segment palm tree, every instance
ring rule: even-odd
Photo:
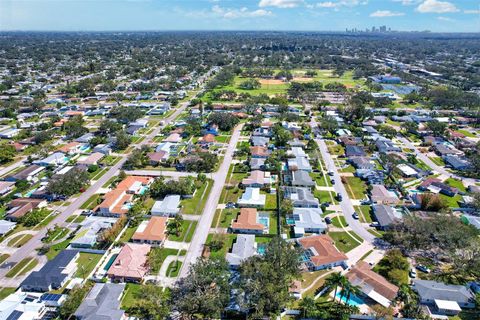
[[[335,299],[337,295],[338,286],[342,286],[345,283],[346,279],[340,272],[338,272],[331,274],[326,280],[326,284],[331,287],[335,287],[334,297],[333,299],[335,302]]]
[[[355,286],[350,283],[348,283],[348,289],[346,299],[346,303],[347,305],[352,295],[357,296],[361,294],[361,291],[359,287],[357,286]]]
[[[308,297],[303,298],[300,303],[300,308],[301,308],[303,312],[303,316],[306,318],[311,317],[315,310],[316,310],[316,306],[315,301],[311,296],[306,296]]]

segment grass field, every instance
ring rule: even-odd
[[[368,205],[362,205],[358,206],[354,206],[355,211],[359,214],[359,218],[360,222],[367,223],[372,223],[373,221],[370,212],[371,207]]]
[[[100,198],[100,194],[94,194],[86,201],[81,205],[80,209],[85,209],[90,210],[94,208],[97,204],[98,199]]]
[[[223,245],[221,249],[217,251],[212,251],[210,252],[210,256],[211,258],[220,257],[225,257],[227,252],[231,248],[233,243],[236,238],[236,234],[222,234],[222,235],[225,239]],[[213,234],[209,234],[206,243],[209,244],[212,240],[214,235]]]
[[[239,209],[217,209],[215,215],[215,216],[212,222],[212,227],[215,227],[226,228],[230,227],[232,220],[234,220],[237,216],[239,212]]]
[[[196,191],[194,196],[190,199],[185,199],[181,201],[181,207],[182,205],[181,212],[184,214],[202,214],[204,207],[211,189],[213,185],[213,181],[211,179],[207,179],[207,183],[204,184]]]
[[[33,235],[29,234],[22,234],[24,235],[20,235],[16,236],[9,241],[8,244],[9,247],[19,248],[25,244],[32,238],[33,238]]]
[[[182,256],[186,254],[185,250],[180,251],[176,249],[164,248],[160,248],[156,247],[151,250],[149,255],[150,267],[150,273],[157,275],[163,263],[167,256],[173,255],[176,256],[177,254],[182,255]]]
[[[9,258],[11,256],[8,254],[0,254],[0,264],[1,264]]]
[[[49,250],[45,255],[46,255],[48,260],[52,260],[59,252],[67,248],[71,240],[72,239],[67,239],[63,241],[51,246]]]
[[[439,194],[439,197],[446,203],[448,207],[452,208],[456,208],[460,207],[459,202],[462,201],[462,196],[458,194],[453,197],[448,196],[443,194]]]
[[[85,216],[79,215],[71,215],[73,216],[69,216],[66,220],[67,223],[79,223],[83,222],[86,218]]]
[[[138,226],[129,226],[124,232],[118,241],[124,243],[129,241],[135,232]]]
[[[350,198],[355,199],[364,199],[366,196],[367,187],[364,181],[357,177],[342,177],[342,181],[344,182],[346,190],[349,195]]]
[[[432,162],[439,166],[445,166],[445,163],[441,157],[429,157]]]
[[[272,194],[268,193],[270,194],[266,194],[266,197],[265,210],[276,210],[277,208],[277,198],[276,194]]]
[[[41,240],[43,241],[41,242],[48,243],[49,243],[63,238],[68,235],[68,233],[71,231],[67,228],[64,228],[55,226],[54,230],[47,236]]]
[[[448,185],[452,187],[456,188],[461,192],[466,192],[466,189],[462,181],[453,178],[449,178],[444,181],[447,185]]]
[[[456,131],[466,136],[467,137],[475,138],[476,136],[477,135],[467,130],[461,129],[460,129]]]
[[[12,277],[23,275],[30,271],[37,265],[38,261],[34,258],[25,258],[19,262],[12,268],[7,272],[5,276],[9,278],[14,278]]]
[[[0,300],[2,300],[8,296],[16,291],[16,288],[8,287],[4,287],[0,288]]]
[[[346,253],[357,247],[357,246],[361,244],[353,238],[346,232],[329,232],[328,235],[334,240],[335,244],[336,247],[341,251],[345,253]],[[353,234],[354,233],[350,231],[350,233],[352,233]]]
[[[182,264],[182,262],[180,261],[172,261],[169,265],[166,274],[170,277],[177,277],[181,268]]]
[[[167,238],[172,241],[186,242],[190,242],[193,236],[197,223],[197,221],[193,221],[185,220],[182,223],[182,231],[178,236],[176,235],[171,235]]]
[[[104,255],[100,254],[97,254],[80,252],[79,257],[77,261],[78,268],[75,274],[75,277],[80,277],[85,279],[91,273],[102,257]]]
[[[332,223],[334,226],[339,228],[348,226],[348,225],[344,216],[336,216],[331,219]]]
[[[138,284],[131,283],[127,283],[121,303],[121,308],[123,309],[127,309],[133,306],[134,303],[138,294],[142,288],[142,285]]]

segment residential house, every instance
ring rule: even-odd
[[[82,165],[88,166],[93,165],[98,165],[99,161],[106,156],[105,155],[105,154],[99,152],[95,152],[87,156],[82,157],[77,160],[77,164]]]
[[[10,192],[14,189],[15,185],[15,182],[11,181],[0,181],[0,196],[2,196]]]
[[[73,155],[78,153],[80,152],[80,148],[84,145],[74,141],[69,143],[58,148],[57,151],[62,152],[65,154],[69,155]]]
[[[395,145],[394,144],[392,141],[384,138],[380,139],[377,139],[375,143],[375,144],[377,148],[380,153],[399,152],[401,151],[401,148]]]
[[[434,315],[445,315],[452,316],[458,314],[463,308],[470,309],[475,307],[474,295],[470,289],[465,286],[459,285],[449,285],[439,282],[428,280],[413,279],[412,289],[418,294],[420,303],[421,304],[426,306],[430,312],[430,316],[435,317]]]
[[[292,186],[305,187],[314,187],[316,183],[313,180],[310,176],[308,172],[300,170],[296,170],[298,171],[292,171],[291,174],[291,182]]]
[[[207,146],[211,145],[215,143],[215,135],[211,134],[205,134],[204,136],[199,139],[198,144],[205,146]]]
[[[289,158],[287,161],[288,169],[291,171],[295,171],[299,170],[309,172],[313,171],[309,161],[306,157],[297,157],[295,158]]]
[[[11,139],[18,135],[20,132],[20,130],[16,128],[9,128],[5,130],[0,132],[0,138],[7,139]]]
[[[79,256],[79,251],[75,250],[63,250],[54,258],[46,263],[40,270],[31,272],[20,284],[20,288],[25,292],[33,291],[34,292],[45,292],[57,289],[59,289],[64,286],[69,279],[73,276],[77,269],[77,260]]]
[[[148,220],[142,221],[138,227],[136,231],[131,238],[132,242],[139,243],[144,243],[149,244],[153,246],[159,246],[163,244],[167,237],[166,233],[166,229],[168,218],[166,217],[152,217]]]
[[[314,197],[314,196],[309,188],[295,187],[290,187],[286,186],[288,187],[283,187],[284,197],[291,200],[294,207],[313,208],[318,208],[320,205],[318,199]]]
[[[47,202],[43,199],[21,198],[17,198],[9,202],[7,206],[6,219],[13,221],[17,221],[28,213],[37,208],[41,208],[46,206]]]
[[[134,125],[129,125],[126,129],[125,131],[129,134],[132,135],[136,135],[140,129],[141,130],[143,128],[142,126]]]
[[[149,160],[150,164],[154,166],[164,162],[166,162],[169,157],[169,153],[165,151],[161,151],[157,152],[151,152],[147,153],[147,156]]]
[[[229,264],[232,269],[237,269],[242,262],[256,254],[257,254],[257,249],[255,241],[255,235],[251,234],[242,234],[237,236],[235,241],[232,246],[231,251],[227,253],[226,258]]]
[[[303,149],[304,148],[298,147],[292,147],[291,150],[288,151],[288,154],[293,155],[295,158],[300,157],[308,158],[308,156]]]
[[[110,155],[112,150],[112,149],[109,145],[103,144],[99,144],[93,148],[93,152],[97,152],[102,153],[106,155]]]
[[[419,190],[425,191],[429,191],[433,193],[441,193],[451,197],[455,196],[458,192],[458,189],[441,182],[441,180],[434,178],[428,178],[422,182],[418,187]]]
[[[292,225],[293,227],[295,237],[302,237],[309,233],[315,233],[319,234],[325,232],[327,229],[327,225],[322,216],[322,208],[294,208],[291,216],[287,217],[287,224]]]
[[[50,297],[54,296],[55,302],[54,304],[42,298],[44,295],[17,290],[17,291],[9,295],[0,301],[0,320],[27,320],[48,319],[51,315],[51,307],[58,307],[65,301],[66,297],[65,295],[59,295],[49,294]]]
[[[172,217],[178,214],[180,210],[180,195],[167,195],[163,200],[155,202],[151,210],[151,215],[156,216]]]
[[[260,136],[252,136],[250,139],[250,143],[254,146],[266,147],[270,143],[270,139],[268,137]]]
[[[355,175],[363,180],[366,180],[370,185],[379,184],[383,184],[385,179],[385,175],[383,171],[382,170],[368,169],[356,169],[355,174]]]
[[[255,147],[250,147],[250,151],[252,159],[253,158],[264,158],[264,159],[268,158],[269,154],[270,154],[269,150],[265,147],[257,146],[253,146]]]
[[[66,157],[64,153],[60,152],[56,152],[52,154],[43,159],[34,161],[33,164],[34,164],[42,166],[57,166],[65,164],[69,159]]]
[[[398,204],[400,201],[398,197],[395,193],[395,192],[387,190],[384,185],[372,185],[372,188],[370,194],[370,198],[372,202],[373,203],[377,204],[394,205]]]
[[[389,228],[394,222],[399,221],[403,219],[402,213],[401,213],[391,206],[380,204],[376,205],[373,205],[372,207],[375,218],[375,219],[378,223],[380,229],[385,230]]]
[[[450,155],[462,155],[463,153],[459,150],[451,146],[444,143],[438,143],[434,145],[434,149],[437,154],[443,158]]]
[[[247,187],[241,197],[237,202],[240,207],[264,207],[266,202],[266,195],[264,194],[260,194],[260,188],[257,188]]]
[[[362,147],[354,145],[347,145],[345,148],[345,156],[350,158],[351,157],[364,157],[366,156],[365,152]]]
[[[70,245],[73,248],[93,248],[96,244],[99,236],[104,230],[108,230],[114,225],[117,220],[116,218],[90,216],[81,223],[81,227],[76,234],[76,236],[71,240]]]
[[[17,223],[5,220],[0,220],[0,236],[3,236],[15,228],[16,224]]]
[[[83,135],[76,139],[75,140],[76,142],[84,144],[88,143],[94,138],[94,134],[92,133],[87,133]]]
[[[151,249],[150,245],[144,244],[140,244],[126,243],[122,248],[120,252],[107,272],[107,276],[114,282],[141,282],[149,270],[148,265],[148,256]]]
[[[328,235],[317,235],[313,236],[301,238],[295,241],[304,249],[302,260],[305,268],[311,271],[315,271],[340,266],[346,269],[347,265],[346,263],[348,258],[345,254],[341,252],[335,247],[334,242]]]
[[[182,138],[180,134],[178,133],[171,133],[167,138],[163,140],[163,142],[176,143],[177,143],[181,142]]]
[[[455,170],[465,171],[466,170],[470,169],[472,166],[470,162],[466,159],[455,155],[448,155],[443,157],[445,164]]]
[[[375,169],[375,164],[367,157],[352,157],[347,160],[347,162],[351,163],[355,168],[360,169],[372,170]]]
[[[346,275],[349,282],[353,285],[358,287],[363,294],[381,305],[388,308],[396,297],[398,293],[399,288],[371,269],[369,264],[363,261],[358,261]]]
[[[287,143],[290,147],[294,147],[305,148],[306,144],[298,139],[299,138],[294,138],[294,139],[287,142]]]
[[[252,170],[265,170],[265,159],[263,158],[251,158],[249,162],[251,171]]]
[[[74,317],[79,320],[98,320],[102,319],[109,320],[122,320],[127,319],[125,311],[121,309],[121,302],[126,284],[104,283],[96,283],[81,303],[75,312]]]
[[[251,174],[246,178],[242,180],[242,185],[246,187],[252,187],[261,188],[270,184],[271,181],[270,172],[266,172],[258,170],[255,170],[249,173]]]
[[[231,231],[234,233],[261,234],[268,233],[269,229],[269,217],[260,215],[255,208],[241,208],[240,212],[236,220],[232,221],[231,226]]]
[[[420,172],[417,168],[410,164],[405,163],[403,164],[398,164],[396,168],[400,171],[402,176],[408,178],[414,177],[417,178],[421,176]]]

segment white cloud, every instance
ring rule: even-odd
[[[315,7],[322,8],[331,8],[348,7],[352,7],[360,5],[364,5],[368,3],[368,1],[366,0],[363,1],[359,0],[341,0],[337,1],[330,1],[320,2],[315,4]]]
[[[321,2],[316,4],[316,7],[325,8],[334,8],[338,6],[338,3],[334,3],[334,2],[329,1],[327,2]]]
[[[216,15],[226,19],[249,18],[262,17],[267,16],[271,16],[272,12],[263,9],[253,10],[249,10],[246,6],[239,9],[227,8],[223,8],[217,5],[212,7],[212,13]]]
[[[448,17],[440,16],[436,18],[439,19],[437,20],[452,22],[450,21],[454,21],[454,20]]]
[[[451,3],[446,1],[430,0],[426,0],[418,6],[416,10],[419,12],[424,13],[445,13],[458,12],[459,10],[455,5]]]
[[[405,15],[404,13],[400,12],[393,12],[389,10],[378,10],[370,14],[370,17],[390,17],[401,16]]]
[[[288,8],[293,8],[299,6],[299,5],[304,3],[304,0],[261,0],[259,4],[259,7],[269,7]]]
[[[401,4],[405,6],[418,4],[419,3],[423,1],[421,0],[391,0],[394,2],[401,2]]]
[[[464,10],[464,13],[467,14],[480,14],[480,10]]]

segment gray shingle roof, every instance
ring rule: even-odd
[[[236,241],[232,247],[232,252],[227,254],[226,258],[230,265],[235,266],[240,265],[242,261],[252,256],[256,253],[255,244],[255,235],[238,235]]]
[[[125,284],[101,283],[97,283],[91,290],[85,299],[78,308],[75,313],[75,316],[80,320],[121,320],[124,314],[124,311],[120,309],[120,297],[125,287]]]
[[[455,301],[458,303],[467,303],[473,298],[473,294],[467,287],[459,285],[447,285],[443,283],[434,281],[426,280],[414,280],[413,288],[419,295],[422,300],[428,300],[432,301],[436,299],[439,300]]]

